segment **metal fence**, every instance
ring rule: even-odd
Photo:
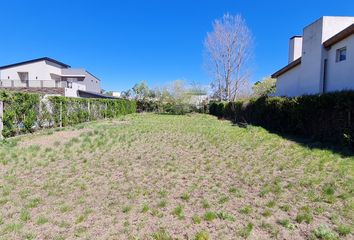
[[[22,81],[24,80],[19,80],[3,79],[5,80],[0,80],[0,87],[7,88],[64,88],[68,87],[68,83],[66,81],[54,80],[28,80]]]

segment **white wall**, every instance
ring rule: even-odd
[[[304,28],[303,34],[302,57],[301,65],[297,67],[296,73],[292,70],[278,77],[277,84],[280,88],[275,95],[282,96],[296,96],[310,94],[317,94],[322,92],[323,87],[324,59],[329,58],[332,53],[332,58],[334,53],[327,52],[323,45],[324,42],[349,26],[354,23],[354,17],[323,17],[315,22]],[[337,64],[337,66],[333,67],[333,60],[328,60],[328,64],[330,68],[328,74],[345,75],[346,79],[350,76],[350,73],[338,73],[338,71],[348,71],[350,63],[346,64]],[[327,76],[330,82],[327,89],[333,89],[340,90],[342,86],[346,86],[347,83],[335,83],[331,76]],[[339,68],[347,68],[345,70]],[[348,80],[343,80],[344,81],[350,81]]]
[[[84,80],[84,85],[86,86],[86,90],[91,92],[100,93],[101,93],[101,83],[99,79],[98,79],[94,76],[88,72],[86,70],[86,76]]]
[[[297,96],[299,92],[299,83],[300,79],[301,65],[298,65],[292,69],[282,75],[278,77],[276,84],[276,96],[283,96],[290,97]]]
[[[29,76],[30,86],[33,87],[41,87],[41,79],[42,81],[43,87],[56,87],[55,79],[60,81],[61,70],[63,67],[54,63],[43,60],[44,61],[37,62],[16,66],[10,68],[2,69],[0,73],[0,79],[3,80],[3,86],[11,87],[11,83],[7,80],[14,80],[15,87],[26,87],[26,83],[20,81],[20,78],[18,72],[28,72]]]
[[[72,81],[86,86],[86,91],[94,92],[96,93],[100,93],[101,91],[101,86],[100,80],[88,72],[84,69],[74,69],[70,68],[68,69],[63,69],[62,72],[63,75],[80,75],[85,76],[84,79],[79,81],[76,80]]]
[[[325,16],[327,17],[323,17],[323,25],[322,40],[322,44],[329,39],[340,32],[354,23],[354,17],[331,17]],[[324,63],[325,59],[328,59],[328,54],[330,54],[330,52],[326,49],[322,47],[322,52],[321,65],[322,63],[319,89],[319,93],[323,93],[324,75]],[[328,61],[328,65],[332,65],[334,61]],[[329,90],[326,85],[327,91]]]
[[[321,71],[322,63],[321,65],[322,51],[322,38],[323,22],[322,18],[312,24],[308,26],[304,29],[303,38],[303,49],[301,67],[301,71],[300,78],[296,81],[298,81],[298,95],[310,94],[314,94],[319,92],[320,81],[321,77]]]
[[[66,82],[60,82],[62,74],[67,75],[73,74],[76,75],[81,75],[85,76],[84,81],[73,81],[86,86],[86,90],[89,91],[99,93],[101,92],[100,80],[95,77],[83,69],[70,69],[65,68],[60,65],[44,60],[42,61],[26,64],[4,69],[0,71],[0,80],[3,80],[2,83],[4,87],[11,87],[11,80],[13,80],[15,87],[25,87],[28,85],[24,82],[21,82],[18,72],[29,72],[29,77],[30,87],[66,87]],[[55,80],[59,81],[57,86]]]
[[[354,34],[352,36],[332,46],[327,55],[328,59],[326,85],[326,90],[329,91],[354,90]],[[336,50],[344,47],[348,48],[347,49],[347,56],[346,61],[336,62]]]
[[[301,37],[294,37],[289,40],[289,55],[288,62],[290,63],[296,60],[302,56],[302,46],[303,38]]]
[[[44,61],[39,61],[41,62],[37,62],[26,64],[4,69],[1,70],[1,74],[0,79],[4,80],[9,78],[11,80],[20,80],[18,73],[19,72],[29,72],[29,80],[36,80],[36,78],[39,80],[52,80],[53,78],[54,77],[50,74],[53,73],[59,75],[61,75],[61,70],[63,67],[59,65],[50,62]]]
[[[86,86],[78,83],[72,83],[71,86],[73,87],[69,88],[65,88],[65,96],[68,97],[79,97],[78,94],[78,90],[86,91]]]

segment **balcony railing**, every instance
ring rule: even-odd
[[[0,87],[5,88],[64,88],[68,87],[68,83],[66,81],[46,80],[29,80],[25,81],[19,80],[3,79],[5,80],[0,80]]]

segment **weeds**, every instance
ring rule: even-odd
[[[152,238],[155,240],[171,240],[173,239],[166,230],[162,229],[152,234]]]
[[[342,225],[343,224],[339,225],[336,229],[336,230],[339,234],[341,236],[346,236],[350,234],[351,234],[351,228],[350,226]]]
[[[209,234],[209,233],[205,231],[201,231],[197,233],[196,234],[194,238],[194,240],[208,240],[210,239]]]
[[[181,220],[185,218],[184,213],[184,209],[182,205],[178,205],[174,210],[173,213],[177,218]]]
[[[206,212],[204,215],[204,220],[207,221],[212,221],[218,217],[217,214],[218,213],[212,212],[208,211],[210,212]]]
[[[190,194],[186,192],[182,194],[181,199],[185,201],[189,201],[190,199]]]
[[[244,238],[248,238],[250,235],[252,231],[254,226],[253,225],[252,223],[249,223],[239,231],[239,236],[243,237]]]
[[[25,208],[23,208],[20,213],[20,217],[21,221],[26,222],[30,220],[30,215],[29,211]]]
[[[282,219],[284,220],[279,220],[278,223],[285,228],[289,230],[293,230],[297,227],[295,225],[290,222],[290,220],[286,219]]]
[[[40,216],[39,216],[36,222],[38,225],[42,225],[48,223],[49,221],[49,220],[46,216],[42,215]]]
[[[248,215],[248,214],[252,213],[252,207],[250,206],[245,206],[244,208],[240,209],[240,213]]]
[[[296,217],[296,221],[299,223],[305,222],[305,223],[309,224],[313,221],[313,217],[311,213],[310,208],[306,206],[307,207],[303,207],[299,213],[298,213]]]
[[[319,239],[330,240],[334,240],[338,239],[338,238],[335,233],[330,230],[326,225],[322,225],[313,231],[313,236],[314,236]]]

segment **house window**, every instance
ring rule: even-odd
[[[338,49],[336,53],[336,62],[346,61],[344,60],[346,60],[347,50],[345,46],[344,48]]]

